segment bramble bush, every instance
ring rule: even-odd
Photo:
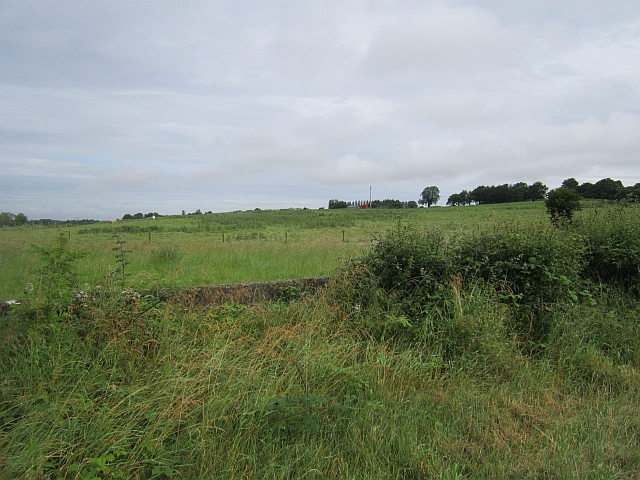
[[[433,322],[434,311],[442,324],[452,318],[464,316],[459,299],[471,290],[482,291],[483,299],[491,296],[511,309],[513,331],[539,343],[549,331],[550,313],[567,302],[575,302],[590,295],[580,276],[584,264],[585,246],[581,236],[544,225],[525,226],[517,224],[503,224],[485,232],[458,235],[447,242],[438,230],[421,232],[411,227],[399,225],[376,243],[368,254],[348,266],[340,278],[347,286],[339,290],[346,305],[353,305],[355,316],[364,320],[367,327],[378,335],[388,335],[395,332],[403,335],[408,332],[410,337],[424,336],[425,328],[438,331],[442,327]],[[469,339],[474,336],[474,329],[467,329]]]
[[[599,213],[595,211],[577,218],[566,228],[571,232],[585,237],[587,248],[585,256],[586,266],[584,270],[584,276],[595,283],[613,284],[636,294],[640,294],[640,208],[636,205],[621,204],[618,208]]]

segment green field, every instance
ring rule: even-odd
[[[640,211],[637,205],[605,204],[583,210],[572,223],[552,227],[539,203],[389,211],[256,211],[123,222],[60,229],[27,227],[0,230],[2,297],[22,298],[23,304],[0,318],[0,479],[205,479],[570,479],[640,479]],[[199,309],[165,301],[144,289],[157,286],[180,286],[321,276],[333,278],[317,295],[251,306],[232,304]],[[128,244],[126,290],[108,270],[117,266],[112,234],[117,231]],[[78,262],[79,286],[73,284],[73,262],[64,260],[69,248],[90,252]],[[27,282],[35,284],[32,292],[23,292]]]
[[[70,247],[89,252],[89,256],[78,263],[81,283],[98,284],[114,264],[114,233],[118,233],[129,251],[127,273],[132,274],[127,282],[140,288],[156,284],[163,287],[179,287],[328,276],[346,259],[360,255],[373,239],[383,234],[399,222],[427,228],[435,226],[447,233],[486,228],[497,222],[518,220],[527,221],[543,221],[545,217],[543,202],[468,207],[392,210],[300,210],[254,211],[122,221],[115,224],[104,223],[75,227],[16,227],[0,229],[0,299],[21,298],[26,284],[34,281],[39,264],[37,255],[27,247],[32,244],[43,246],[52,246],[58,235],[63,234],[70,238]]]

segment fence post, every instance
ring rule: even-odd
[[[285,232],[285,245],[287,242],[288,238],[288,234],[289,233]]]
[[[152,242],[152,234],[153,233],[149,232],[149,244],[153,243]]]
[[[222,242],[224,245],[225,241],[225,235],[223,231],[222,233]]]
[[[346,241],[345,240],[345,232],[343,229],[342,234],[342,242]]]

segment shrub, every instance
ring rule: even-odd
[[[158,244],[152,251],[152,257],[156,262],[161,263],[172,263],[177,261],[182,257],[182,253],[178,247],[174,245],[170,244]]]
[[[403,312],[412,317],[420,313],[431,300],[438,298],[437,292],[448,282],[452,275],[451,263],[446,253],[446,243],[442,234],[437,228],[426,232],[420,232],[411,227],[399,225],[396,229],[388,233],[385,238],[378,240],[371,252],[361,260],[370,275],[374,276],[379,287],[392,296],[402,307]]]
[[[548,304],[561,301],[574,294],[571,289],[576,287],[583,264],[584,245],[579,236],[569,235],[562,231],[542,226],[521,226],[513,224],[507,224],[494,227],[492,231],[457,239],[455,249],[460,265],[464,266],[467,278],[481,278],[490,283],[500,286],[501,294],[504,299],[508,298],[517,304],[545,308]]]
[[[604,213],[594,213],[576,219],[570,227],[571,231],[586,237],[587,246],[585,277],[593,281],[618,285],[636,293],[640,293],[640,220],[639,209],[635,206],[629,206],[625,208],[612,209]]]
[[[566,220],[570,221],[572,219],[574,212],[581,210],[581,206],[580,201],[582,197],[574,189],[562,187],[551,191],[550,191],[547,199],[545,203],[547,211],[551,218],[552,223],[556,224],[562,220]]]
[[[57,237],[55,245],[46,247],[31,245],[31,249],[40,255],[41,267],[37,270],[40,275],[39,290],[34,294],[37,298],[35,310],[47,316],[51,313],[62,311],[71,300],[73,292],[78,288],[77,276],[75,262],[86,256],[87,252],[69,249],[69,242],[66,235],[62,234]]]
[[[484,292],[481,296],[489,302],[499,301],[512,307],[514,332],[539,342],[549,331],[549,315],[560,302],[577,301],[580,294],[589,295],[581,286],[580,274],[583,264],[584,245],[581,237],[544,225],[523,227],[515,224],[495,226],[492,231],[471,235],[461,235],[447,243],[438,229],[422,233],[410,227],[399,226],[376,243],[369,254],[349,267],[341,278],[343,299],[356,310],[355,314],[373,334],[395,335],[401,332],[425,338],[452,325],[466,325],[466,321],[459,323],[464,316],[461,300],[469,291]],[[465,326],[464,331],[473,332]]]

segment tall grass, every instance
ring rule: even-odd
[[[197,311],[128,289],[123,292],[109,275],[57,313],[38,308],[48,300],[34,297],[0,323],[0,478],[316,478],[379,479],[445,478],[637,478],[640,474],[640,336],[637,299],[624,284],[592,284],[588,278],[566,276],[573,285],[584,281],[591,295],[573,298],[568,290],[533,301],[530,307],[544,310],[548,328],[544,339],[528,336],[517,326],[524,313],[505,292],[505,283],[511,283],[514,296],[521,292],[515,277],[497,278],[495,269],[488,276],[472,262],[465,276],[448,268],[467,256],[450,260],[433,289],[426,283],[422,298],[411,275],[394,274],[391,288],[383,281],[385,252],[402,252],[386,266],[406,268],[413,262],[429,261],[445,247],[461,253],[459,238],[430,245],[429,255],[416,255],[417,237],[401,228],[370,251],[381,267],[378,271],[364,261],[349,262],[319,294],[291,303],[279,302],[253,306],[225,305]],[[572,232],[522,230],[527,239],[505,245],[508,254],[500,255],[496,234],[507,240],[518,231],[512,227],[487,230],[485,244],[490,263],[503,262],[516,247],[531,248],[541,242],[552,251],[536,253],[556,278],[575,263],[551,262]],[[156,263],[180,264],[189,250],[159,244],[145,247]],[[402,292],[410,295],[413,302],[403,303]]]
[[[572,362],[581,352],[552,349],[539,359],[522,354],[504,328],[509,312],[484,294],[465,295],[460,299],[461,315],[437,337],[411,345],[372,339],[347,316],[339,320],[330,290],[323,295],[294,304],[244,308],[229,306],[198,312],[165,305],[146,310],[142,300],[135,299],[125,307],[138,324],[121,327],[113,311],[93,312],[97,328],[81,336],[71,324],[55,322],[23,331],[16,324],[5,324],[2,358],[2,436],[0,440],[0,468],[5,478],[82,478],[90,472],[100,478],[162,478],[172,475],[181,478],[505,478],[571,477],[576,478],[632,478],[640,473],[638,377],[632,365],[621,360],[616,374],[610,374],[606,361],[586,363],[597,375],[586,375]],[[461,327],[474,334],[447,354],[449,334],[461,341]],[[487,323],[478,328],[478,317]]]

